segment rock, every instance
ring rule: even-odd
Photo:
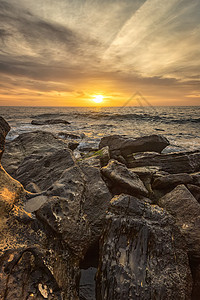
[[[200,169],[200,151],[192,151],[190,152],[182,152],[166,154],[148,153],[144,153],[133,155],[132,155],[126,159],[127,164],[128,168],[145,167],[158,167],[163,171],[174,174],[183,173],[189,173],[198,172]]]
[[[107,136],[102,138],[100,142],[99,147],[100,149],[106,146],[110,147],[109,148],[111,157],[113,158],[113,155],[117,155],[117,156],[121,155],[125,157],[130,154],[138,152],[153,151],[160,153],[165,147],[169,145],[169,141],[164,137],[161,135],[155,135],[145,136],[133,139],[134,138],[129,138],[117,135],[110,135],[112,136]]]
[[[50,226],[53,231],[62,238],[62,239],[75,255],[82,258],[83,253],[87,250],[90,237],[89,225],[88,224],[86,218],[82,209],[84,202],[85,181],[84,176],[78,166],[74,166],[65,170],[59,180],[54,183],[44,195],[48,197],[48,201],[43,204],[36,212],[37,217],[43,222],[49,226]],[[34,201],[34,197],[32,200]]]
[[[180,185],[175,188],[169,193],[164,196],[159,200],[158,204],[165,209],[172,215],[176,218],[176,223],[179,227],[186,240],[189,254],[193,259],[197,257],[200,262],[200,205],[194,197],[184,185]]]
[[[14,140],[6,143],[6,150],[3,157],[2,162],[3,166],[10,175],[15,178],[16,176],[16,172],[21,164],[29,157],[35,155],[37,159],[43,158],[47,155],[54,153],[59,150],[68,149],[68,143],[63,140],[56,137],[49,132],[39,131],[31,132],[21,134]]]
[[[4,150],[5,140],[7,134],[10,130],[10,127],[8,123],[0,116],[0,161]]]
[[[107,165],[110,159],[110,155],[109,148],[108,146],[106,147],[101,148],[99,157],[100,159],[101,166],[103,167]]]
[[[195,172],[197,173],[191,174],[191,175],[193,179],[193,183],[198,186],[200,186],[200,172]]]
[[[107,187],[101,176],[101,173],[99,168],[91,165],[87,158],[79,163],[81,169],[85,176],[85,190],[84,195],[85,201],[83,205],[83,210],[86,215],[89,222],[92,235],[91,234],[91,239],[90,244],[98,242],[103,225],[104,225],[106,212],[110,202],[112,196]]]
[[[46,190],[51,186],[53,182],[59,179],[65,169],[74,165],[74,159],[72,153],[68,148],[63,150],[59,150],[48,155],[39,156],[35,155],[30,156],[25,159],[16,172],[15,178],[20,181],[24,185],[26,185],[33,181],[41,190]]]
[[[79,146],[79,143],[77,142],[69,142],[68,144],[68,148],[73,151],[74,150]]]
[[[81,136],[74,134],[66,132],[59,132],[58,135],[60,138],[64,138],[62,137],[69,139],[67,138],[72,139],[81,139]]]
[[[160,176],[154,179],[152,186],[155,189],[166,189],[170,188],[171,190],[176,186],[182,184],[188,184],[193,182],[193,180],[192,176],[186,173],[182,173],[178,174],[171,174],[163,176]]]
[[[100,243],[100,260],[97,277],[97,300],[114,300],[139,299],[143,300],[150,299],[175,299],[180,300],[191,299],[191,295],[192,281],[184,241],[172,217],[157,206],[152,206],[132,196],[122,194],[113,198],[107,216],[105,225]]]
[[[200,203],[200,187],[192,184],[187,184],[187,187],[188,189],[198,202]]]
[[[3,158],[2,162],[7,171],[16,179],[20,181],[25,186],[31,183],[31,182],[35,184],[42,190],[44,190],[51,186],[53,182],[59,179],[65,169],[74,165],[74,158],[72,152],[68,149],[67,144],[50,133],[46,132],[38,131],[39,132],[26,133],[21,135],[13,141],[7,144],[7,149]]]
[[[51,119],[49,120],[32,120],[31,124],[34,125],[51,125],[62,124],[67,125],[71,123],[65,120],[59,119]]]
[[[30,192],[33,193],[41,193],[41,190],[35,183],[31,182],[25,186],[25,189]]]
[[[124,165],[114,160],[110,160],[107,166],[103,167],[101,170],[102,174],[112,182],[111,184],[112,184],[113,189],[117,188],[117,192],[119,190],[122,192],[128,192],[134,195],[135,194],[147,195],[149,193],[148,192],[143,183],[140,179],[137,174],[136,174],[130,170]]]

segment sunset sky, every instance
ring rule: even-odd
[[[151,105],[200,105],[200,0],[68,0],[0,0],[0,105],[61,106],[87,106],[94,105],[93,99],[95,95],[103,95],[104,99],[101,105],[110,106],[120,106],[138,90]],[[133,97],[128,105],[138,105],[137,99]]]

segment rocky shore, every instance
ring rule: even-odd
[[[116,135],[101,138],[98,151],[83,153],[79,158],[75,158],[72,140],[63,139],[44,131],[36,131],[22,134],[12,141],[4,141],[10,129],[9,124],[0,116],[0,290],[0,299],[5,300],[57,299],[70,300],[133,300],[137,299],[146,300],[200,300],[200,151],[163,154],[163,149],[169,145],[169,141],[161,135],[146,136],[133,139]],[[78,144],[74,136],[74,145]]]

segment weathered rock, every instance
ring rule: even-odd
[[[85,201],[83,204],[83,210],[86,215],[89,222],[92,235],[91,236],[90,244],[97,242],[100,236],[101,231],[104,225],[106,212],[112,197],[105,183],[102,179],[100,169],[97,167],[91,165],[90,159],[86,159],[79,163],[81,169],[85,176],[85,186],[84,197]]]
[[[135,194],[147,195],[149,193],[148,192],[143,183],[140,179],[137,174],[130,170],[124,165],[115,160],[110,160],[107,166],[101,168],[101,171],[104,176],[111,180],[113,188],[114,189],[120,190],[122,192],[128,192],[134,195]]]
[[[176,218],[176,223],[179,227],[186,240],[189,255],[193,258],[198,258],[200,261],[200,205],[194,197],[184,185],[179,185],[170,192],[164,196],[159,200],[158,204],[165,209]]]
[[[79,266],[80,260],[69,248],[59,234],[55,234],[51,227],[41,222],[32,214],[24,210],[24,203],[26,203],[25,208],[29,207],[31,212],[41,206],[41,197],[43,197],[43,203],[48,200],[48,196],[38,195],[34,195],[25,191],[22,184],[13,179],[1,166],[0,171],[0,280],[0,299],[14,300],[31,299],[74,300],[78,300],[78,288],[77,284],[79,277]],[[29,202],[31,199],[35,207],[31,207]],[[55,214],[58,212],[56,208]]]
[[[12,177],[16,178],[16,173],[21,164],[29,157],[35,156],[36,160],[37,160],[60,150],[68,149],[68,143],[63,140],[56,137],[49,132],[39,131],[34,132],[30,132],[21,134],[14,140],[6,143],[6,150],[3,157],[2,162],[3,166],[6,170]]]
[[[0,116],[0,161],[2,156],[5,146],[4,148],[5,143],[5,139],[7,134],[10,130],[10,127],[8,123]]]
[[[200,172],[195,172],[197,173],[191,174],[191,175],[193,179],[193,183],[196,185],[200,186]]]
[[[51,186],[53,182],[59,179],[65,169],[74,165],[74,159],[71,151],[68,149],[67,144],[50,133],[39,131],[38,132],[26,133],[21,135],[13,141],[7,144],[8,150],[4,153],[5,155],[2,161],[5,168],[13,177],[21,182],[25,186],[32,182],[36,184],[41,190],[44,190]]]
[[[154,179],[152,186],[155,189],[166,189],[170,188],[171,190],[176,186],[182,184],[189,184],[193,182],[193,180],[192,176],[186,173],[182,173],[178,174],[171,174],[163,176],[160,176]]]
[[[183,173],[189,173],[198,172],[200,169],[200,151],[193,151],[189,152],[183,152],[166,154],[148,153],[134,154],[126,158],[128,168],[129,167],[130,168],[154,166],[158,167],[163,171],[174,174]]]
[[[183,239],[171,216],[157,206],[152,206],[129,195],[121,195],[113,198],[108,213],[100,245],[100,262],[97,277],[97,300],[116,300],[139,299],[143,300],[152,299],[174,299],[181,300],[190,299],[192,281],[186,252]]]
[[[165,147],[169,145],[169,141],[164,137],[161,135],[155,135],[145,136],[133,139],[134,138],[129,138],[117,135],[110,135],[112,136],[107,136],[102,138],[100,142],[99,147],[100,149],[106,146],[110,147],[109,148],[111,157],[116,156],[121,156],[125,157],[130,154],[132,153],[150,151],[154,151],[160,153]]]
[[[192,184],[187,184],[187,187],[188,189],[198,202],[200,203],[200,187]]]
[[[108,146],[106,147],[101,148],[100,155],[99,155],[101,166],[103,167],[107,165],[110,159],[110,155],[109,148]]]
[[[44,195],[48,197],[48,201],[47,201],[37,210],[36,214],[39,219],[46,224],[51,227],[54,232],[62,238],[62,239],[75,255],[82,257],[83,254],[87,249],[90,238],[90,233],[88,224],[82,208],[84,202],[85,180],[83,174],[78,166],[73,166],[73,167],[66,169],[61,176],[58,181],[56,181]]]
[[[34,125],[52,125],[59,124],[63,124],[67,125],[71,123],[65,120],[59,119],[51,119],[49,120],[32,120],[31,124]]]

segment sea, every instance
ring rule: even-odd
[[[48,131],[54,134],[60,138],[65,138],[65,133],[70,133],[80,136],[79,143],[79,149],[88,147],[93,149],[98,148],[99,141],[104,136],[117,134],[135,138],[147,135],[158,134],[165,136],[169,140],[170,144],[163,152],[174,152],[200,150],[200,106],[186,106],[154,107],[150,106],[120,107],[89,107],[91,108],[81,107],[12,107],[0,106],[0,115],[6,119],[11,126],[11,130],[7,136],[7,140],[13,140],[19,135],[26,132],[31,132],[39,130]],[[70,122],[69,126],[65,124],[47,125],[32,125],[31,120],[49,120],[51,119],[61,119]]]

